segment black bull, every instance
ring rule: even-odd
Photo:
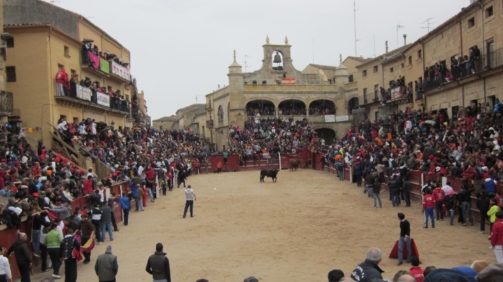
[[[278,175],[279,170],[261,170],[260,175],[260,182],[264,182],[264,178],[267,177],[268,177],[272,178],[273,182],[276,182],[277,178],[277,173]]]

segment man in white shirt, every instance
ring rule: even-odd
[[[445,186],[444,185],[441,189],[444,191],[445,195],[449,195],[449,191],[454,189],[450,186],[450,182],[448,181]]]
[[[185,187],[186,200],[186,204],[185,205],[183,219],[184,217],[185,219],[188,208],[190,207],[190,211],[191,217],[194,217],[193,212],[193,204],[196,199],[196,195],[195,195],[193,190],[191,189],[191,185],[188,185],[186,189]]]
[[[9,261],[9,259],[4,256],[5,252],[6,252],[6,248],[4,248],[1,244],[0,246],[0,281],[3,281],[12,282],[12,278],[10,266]]]

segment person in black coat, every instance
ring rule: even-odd
[[[380,279],[383,279],[382,274],[384,272],[378,265],[382,258],[382,253],[380,249],[373,247],[367,251],[365,261],[357,266],[353,271],[351,275],[351,278],[356,281],[363,282],[369,282]]]
[[[491,197],[485,192],[485,188],[482,188],[482,190],[477,196],[477,208],[479,209],[480,213],[480,233],[483,233],[485,230],[485,224],[487,216],[487,213],[490,208],[490,201]]]
[[[390,194],[392,199],[392,203],[393,207],[399,205],[399,188],[396,175],[393,175],[391,179],[388,182],[388,187],[390,190]]]
[[[9,256],[13,253],[15,254],[17,266],[21,275],[21,282],[30,282],[30,270],[32,266],[32,262],[30,253],[29,248],[27,244],[28,239],[26,233],[18,233],[18,239],[8,250],[7,255]]]

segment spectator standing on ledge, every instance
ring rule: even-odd
[[[370,282],[379,279],[383,279],[381,273],[385,272],[378,266],[382,258],[382,253],[380,249],[373,247],[367,251],[365,261],[357,266],[353,271],[351,275],[351,278],[356,281],[363,282]]]
[[[10,268],[9,259],[5,257],[4,256],[6,250],[1,244],[0,246],[0,282],[12,282],[12,277]]]
[[[166,253],[163,252],[163,247],[162,243],[156,243],[156,252],[148,258],[146,267],[146,271],[153,276],[153,282],[171,282],[170,269],[169,259],[166,257]]]
[[[185,205],[183,218],[185,218],[187,213],[188,208],[190,207],[190,213],[192,218],[193,216],[193,204],[196,199],[196,195],[195,195],[193,190],[191,189],[191,185],[187,185],[189,186],[185,189],[186,199],[186,203]]]
[[[99,255],[96,261],[95,267],[95,271],[98,277],[100,282],[116,282],[116,276],[118,271],[118,267],[117,256],[112,254],[112,246],[108,245],[104,254]]]
[[[403,213],[398,213],[398,218],[400,221],[400,235],[398,247],[398,265],[402,265],[403,263],[403,245],[405,244],[407,247],[407,262],[409,263],[411,259],[412,254],[410,232],[410,224]]]
[[[30,282],[30,272],[32,265],[31,257],[30,252],[28,246],[26,242],[28,238],[26,234],[21,232],[22,233],[18,233],[18,240],[9,248],[8,252],[8,256],[11,256],[13,252],[16,257],[16,262],[18,266],[19,271],[21,275],[21,282]]]

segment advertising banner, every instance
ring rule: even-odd
[[[130,71],[126,68],[119,64],[114,61],[111,62],[112,66],[111,73],[112,73],[126,80],[130,81],[131,79]]]
[[[110,107],[110,97],[109,95],[97,92],[97,104],[108,107]]]

